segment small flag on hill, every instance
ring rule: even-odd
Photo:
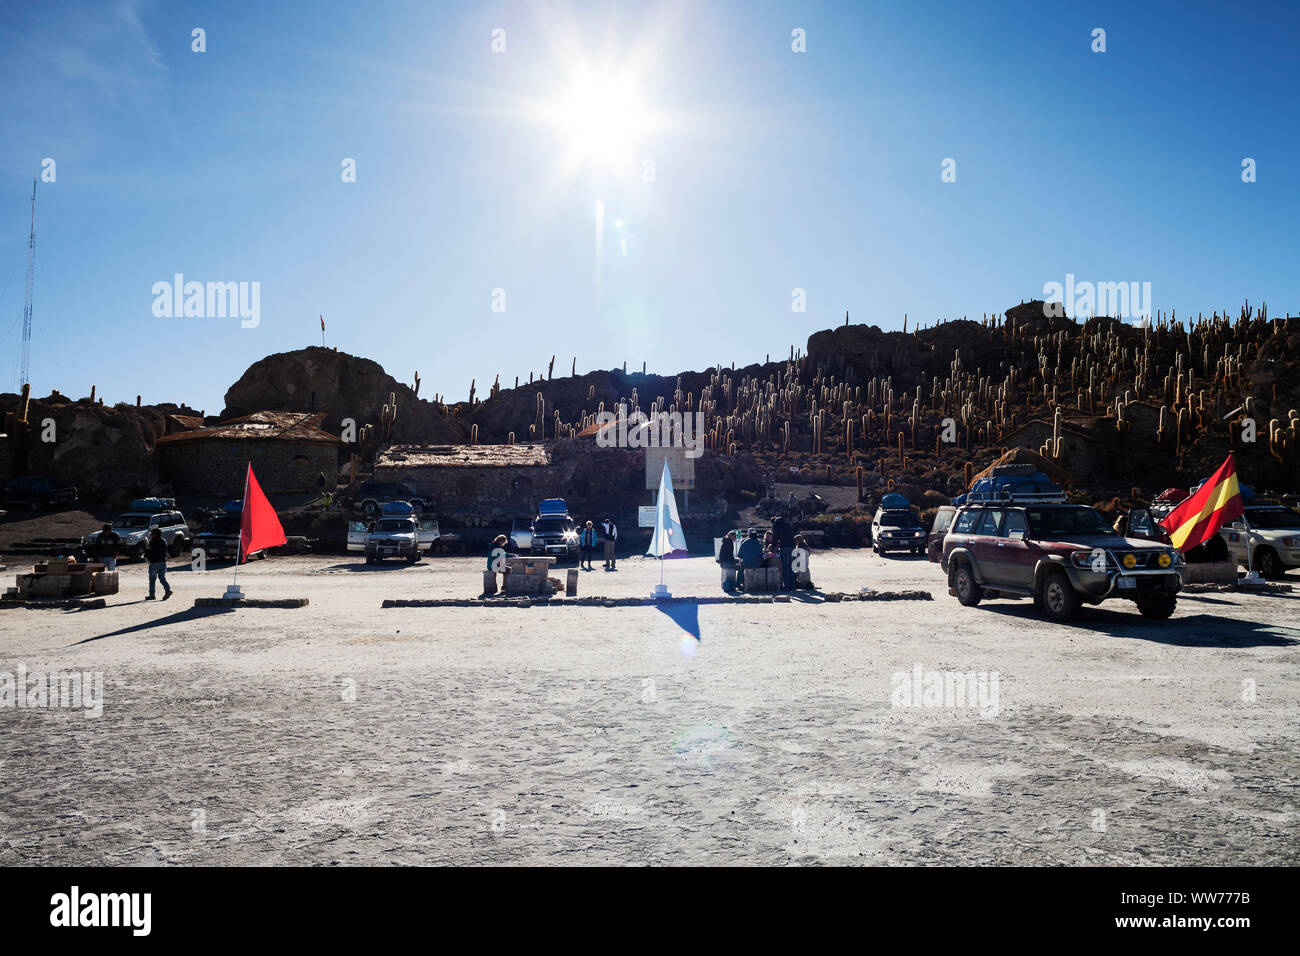
[[[267,548],[286,544],[286,537],[277,514],[257,482],[250,462],[248,466],[242,507],[239,563],[244,563],[248,555]]]
[[[320,315],[320,319],[321,331],[324,332],[325,330],[325,323],[323,319],[323,315],[324,314]]]
[[[1218,470],[1198,491],[1179,504],[1161,523],[1169,533],[1172,544],[1184,552],[1208,540],[1216,534],[1221,525],[1242,516],[1244,511],[1233,455],[1230,453]]]

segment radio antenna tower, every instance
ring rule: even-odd
[[[27,259],[25,295],[23,319],[23,334],[21,350],[21,365],[18,389],[21,392],[23,386],[29,383],[29,363],[32,323],[32,306],[34,275],[35,235],[34,229],[35,217],[36,184],[37,179],[34,174],[31,202],[31,223]]]

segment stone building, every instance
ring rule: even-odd
[[[1062,423],[1061,432],[1064,448],[1063,465],[1076,479],[1085,480],[1100,476],[1105,469],[1105,450],[1101,438],[1091,424],[1082,419],[1067,419]],[[1009,448],[1022,446],[1037,453],[1043,444],[1052,440],[1054,425],[1050,420],[1036,419],[1028,422],[1003,437],[998,443]]]
[[[262,411],[207,427],[179,431],[157,438],[157,448],[162,476],[180,492],[223,497],[242,497],[246,467],[250,461],[260,484],[268,494],[296,494],[316,491],[322,471],[331,482],[338,471],[338,455],[342,440],[320,428],[324,415],[277,411]]]
[[[373,473],[375,480],[414,482],[421,492],[432,497],[442,515],[477,516],[485,517],[534,513],[538,502],[544,497],[566,497],[566,477],[553,467],[552,447],[542,444],[516,444],[512,445],[393,445],[384,450],[376,462]]]

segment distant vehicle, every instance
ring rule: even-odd
[[[57,487],[45,476],[27,476],[13,479],[4,485],[3,496],[6,503],[23,505],[34,511],[44,507],[59,507],[77,502],[78,495],[76,487]]]
[[[179,555],[187,548],[190,538],[188,523],[182,514],[175,510],[175,499],[146,498],[133,501],[126,512],[113,521],[113,529],[121,539],[120,554],[122,558],[139,560],[143,559],[151,530],[157,527],[168,544],[168,553],[173,556]],[[101,532],[95,531],[82,538],[82,547],[93,554],[93,546]]]
[[[950,505],[945,505],[938,508],[930,531],[927,537],[927,556],[930,562],[938,563],[942,560],[943,540],[947,533],[957,512],[957,507]]]
[[[517,552],[531,550],[533,537],[532,519],[518,518],[513,520],[508,536],[509,540],[508,546],[510,550]]]
[[[372,522],[364,521],[353,521],[349,523],[346,548],[350,552],[365,552],[368,564],[386,557],[404,556],[413,564],[421,552],[431,552],[440,536],[437,518],[418,516],[407,514],[388,514]],[[410,557],[410,548],[406,536],[414,533],[415,558]],[[373,523],[376,527],[375,533],[370,532],[369,527]]]
[[[373,480],[362,481],[352,497],[356,508],[369,517],[377,516],[382,512],[384,505],[395,502],[408,502],[416,513],[433,510],[434,504],[432,497],[421,493],[413,482],[388,482]]]
[[[574,520],[568,513],[565,499],[544,499],[539,505],[538,514],[532,521],[530,549],[533,554],[557,556],[562,559],[575,560],[579,554],[578,534]]]
[[[926,534],[910,504],[904,496],[890,493],[882,498],[881,505],[873,519],[871,530],[873,551],[882,555],[892,550],[905,550],[917,555],[923,553],[926,547]]]
[[[238,560],[238,553],[241,530],[242,501],[228,502],[223,511],[211,516],[197,536],[196,534],[190,546],[203,549],[205,560]],[[267,558],[265,551],[259,550],[246,556],[246,560]]]
[[[1115,597],[1134,601],[1143,616],[1166,619],[1173,613],[1182,583],[1178,568],[1183,559],[1177,550],[1163,544],[1117,535],[1100,513],[1087,506],[1070,504],[1062,491],[1040,474],[1019,483],[982,479],[961,501],[961,507],[944,539],[942,565],[948,575],[950,592],[965,606],[975,606],[986,597],[1033,598],[1047,618],[1059,622],[1071,620],[1083,602],[1094,605]]]
[[[1300,567],[1300,514],[1281,504],[1260,503],[1247,506],[1243,517],[1220,529],[1219,536],[1224,539],[1231,554],[1238,564],[1248,566],[1266,578],[1277,578],[1282,576],[1288,568]]]

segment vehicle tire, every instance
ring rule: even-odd
[[[39,499],[32,498],[28,503],[28,509],[34,512],[39,511],[41,507],[41,503]]]
[[[1080,599],[1065,572],[1058,570],[1052,570],[1047,573],[1042,585],[1039,600],[1040,608],[1048,618],[1058,623],[1067,622],[1074,617],[1080,607]]]
[[[373,516],[379,513],[379,506],[374,500],[368,500],[362,503],[361,509],[363,513],[368,516]]]
[[[179,536],[178,536],[168,543],[168,554],[173,557],[179,556],[181,552],[181,546],[182,542]]]
[[[957,598],[963,606],[972,607],[978,605],[983,596],[983,589],[976,581],[972,570],[968,562],[962,561],[955,570],[953,580]]]
[[[1267,579],[1280,578],[1284,572],[1276,552],[1270,547],[1261,547],[1256,550],[1254,557],[1254,566],[1261,576]]]
[[[370,556],[366,556],[365,560],[367,565],[372,565],[375,563],[376,559]]]
[[[1140,613],[1146,617],[1164,619],[1171,616],[1176,606],[1176,596],[1167,594],[1147,594],[1137,599],[1137,606]]]
[[[408,565],[413,565],[418,562],[420,558],[420,554],[418,550],[407,558]]]

